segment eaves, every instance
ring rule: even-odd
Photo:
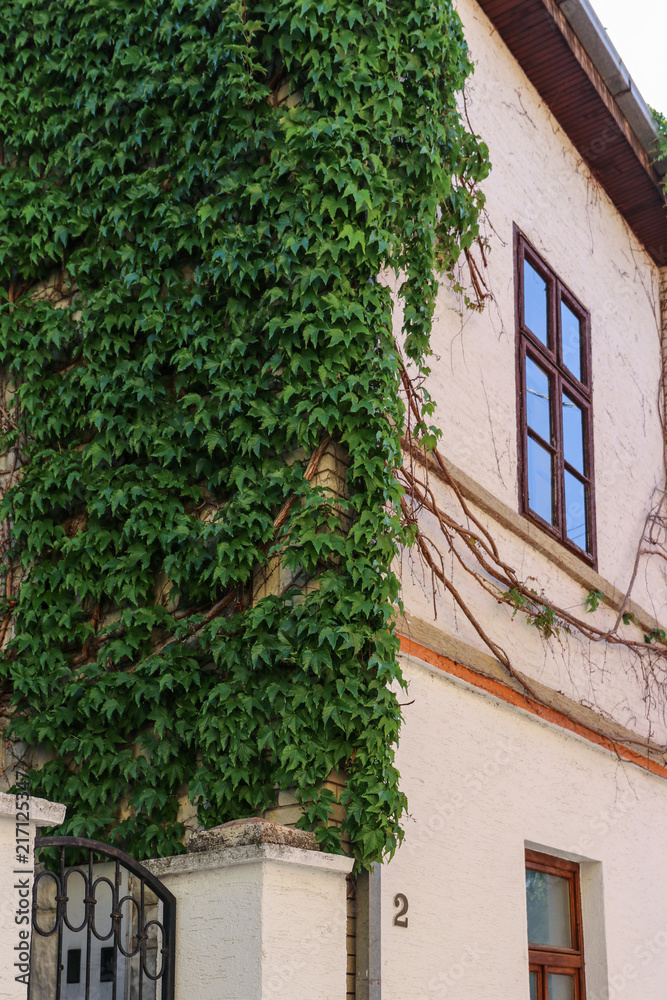
[[[652,115],[588,0],[477,0],[518,62],[609,197],[658,266],[667,266],[667,204],[663,188],[667,167],[667,160],[660,161],[657,154],[657,127]]]

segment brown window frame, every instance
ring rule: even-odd
[[[574,948],[568,949],[542,946],[538,947],[529,944],[529,971],[538,973],[538,1000],[546,1000],[546,980],[549,972],[573,975],[575,984],[575,1000],[586,1000],[583,932],[579,864],[530,850],[525,851],[525,868],[567,878],[571,886],[570,897],[572,934]]]
[[[591,360],[591,333],[590,314],[515,226],[515,264],[517,367],[517,387],[519,491],[521,513],[590,565],[597,569],[593,440],[593,402]],[[554,523],[550,524],[530,507],[528,489],[528,435],[551,454],[553,463],[552,502]],[[547,442],[527,424],[526,399],[526,356],[530,357],[550,377],[552,441]],[[546,282],[548,295],[547,347],[536,337],[524,322],[524,258]],[[583,411],[583,437],[584,476],[566,462],[564,456],[561,398],[564,390]],[[585,484],[587,551],[568,538],[565,517],[565,469]],[[578,380],[563,364],[561,322],[561,300],[580,319],[583,343],[581,352],[582,380]]]

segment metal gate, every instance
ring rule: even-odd
[[[117,848],[88,839],[71,837],[42,837],[35,840],[35,850],[57,848],[57,863],[38,869],[33,884],[31,963],[29,1000],[174,1000],[175,898],[163,884],[142,865]]]

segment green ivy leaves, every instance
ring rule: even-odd
[[[21,470],[0,508],[13,527],[6,582],[13,595],[22,581],[0,672],[14,693],[13,735],[46,750],[46,762],[33,776],[33,791],[68,804],[67,832],[119,839],[138,857],[182,850],[177,798],[189,794],[206,826],[269,807],[276,787],[292,786],[326,847],[340,849],[339,830],[326,824],[333,804],[322,783],[333,768],[347,771],[345,831],[361,864],[396,848],[405,804],[392,758],[401,718],[392,681],[400,682],[391,624],[399,586],[390,564],[404,536],[395,510],[403,410],[399,395],[390,292],[377,278],[386,267],[403,274],[406,351],[425,367],[439,267],[448,270],[475,237],[481,200],[474,186],[488,171],[486,149],[463,128],[455,100],[470,69],[460,23],[449,2],[313,0],[291,3],[66,0],[59,7],[13,0],[0,13],[0,132],[4,156],[0,206],[0,276],[8,295],[0,313],[0,358],[18,403],[19,431],[7,425],[4,448],[19,441]],[[333,497],[304,475],[308,457],[327,435],[348,455],[346,497]],[[277,557],[294,576],[293,588],[252,601],[254,573]],[[290,511],[276,533],[273,521],[288,501]]]

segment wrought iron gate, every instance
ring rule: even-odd
[[[33,888],[31,966],[29,1000],[174,1000],[175,899],[166,887],[142,865],[117,848],[88,839],[71,837],[36,838],[35,849],[57,848],[57,863],[37,871]]]

